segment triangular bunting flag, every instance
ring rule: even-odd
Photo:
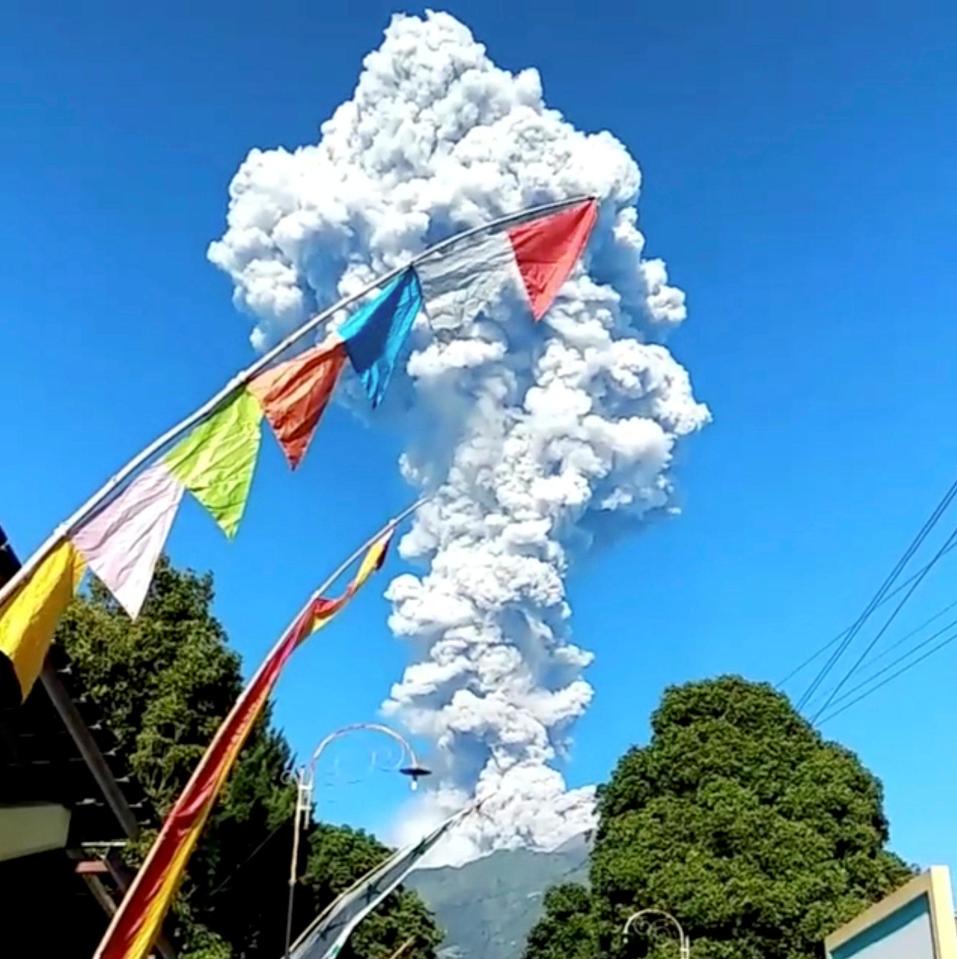
[[[138,616],[146,596],[156,563],[162,551],[182,496],[184,486],[171,474],[165,462],[159,462],[142,473],[106,507],[71,536],[73,543],[86,559],[90,569],[109,589],[131,618]]]
[[[234,537],[242,516],[250,488],[260,442],[260,424],[262,410],[256,398],[243,389],[224,406],[196,428],[166,455],[164,459],[170,470],[210,512],[228,537]]]
[[[436,330],[458,330],[477,316],[507,282],[514,281],[517,286],[522,281],[516,269],[514,254],[506,234],[499,232],[475,240],[455,245],[443,252],[429,257],[415,266],[420,281],[430,325]]]
[[[249,383],[247,388],[259,401],[266,417],[292,468],[296,468],[303,457],[334,388],[346,357],[345,347],[341,343],[331,348],[317,346],[292,359],[262,373]]]
[[[490,233],[478,239],[467,239],[416,264],[426,311],[434,329],[457,329],[472,320],[496,295],[505,284],[513,283],[523,291],[535,320],[540,320],[547,311],[583,251],[597,217],[597,200],[586,200],[561,212],[532,219],[512,228]]]
[[[0,653],[11,661],[24,701],[42,669],[58,620],[73,597],[84,571],[84,563],[71,542],[65,541],[45,558],[32,574],[5,604],[0,613]]]
[[[529,300],[531,311],[536,321],[543,317],[583,251],[597,218],[597,202],[588,201],[553,215],[522,224],[509,230],[508,234]]]
[[[389,283],[377,298],[361,308],[344,322],[338,331],[342,337],[351,362],[361,379],[374,407],[380,403],[390,380],[396,360],[412,325],[422,306],[422,297],[418,279],[414,271],[409,268]]]

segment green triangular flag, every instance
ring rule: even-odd
[[[210,512],[229,539],[235,535],[248,497],[260,443],[262,411],[257,399],[243,389],[222,408],[198,426],[166,455],[165,460],[170,470]]]

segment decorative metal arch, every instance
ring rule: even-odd
[[[663,910],[653,909],[643,909],[632,914],[627,920],[623,929],[623,937],[627,940],[633,927],[650,939],[653,930],[662,925],[675,931],[678,939],[680,959],[690,959],[690,940],[677,919],[671,914]]]

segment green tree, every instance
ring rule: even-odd
[[[89,693],[97,700],[128,764],[161,818],[168,812],[243,686],[238,656],[228,648],[225,632],[210,612],[213,596],[212,577],[177,570],[165,559],[160,562],[141,616],[132,623],[98,581],[69,608],[57,633]],[[284,937],[294,788],[284,779],[292,758],[283,736],[271,727],[268,712],[255,726],[204,832],[175,907],[177,944],[184,959],[272,959],[280,953]],[[386,848],[365,834],[324,824],[310,830],[306,876],[296,914],[300,927],[388,853]],[[414,934],[417,943],[409,959],[431,959],[441,937],[419,897],[404,891],[396,895],[355,934],[355,959],[379,959]],[[156,832],[143,836],[131,858],[141,858]]]
[[[765,684],[751,683],[734,676],[669,688],[653,717],[650,744],[627,751],[599,796],[600,821],[590,867],[590,888],[554,890],[546,900],[546,914],[530,935],[525,959],[637,956],[676,956],[674,945],[621,942],[620,931],[627,916],[638,908],[662,908],[677,916],[693,940],[693,959],[810,959],[822,955],[820,944],[826,934],[905,881],[912,871],[887,849],[888,829],[880,783],[849,750],[826,740],[795,711],[786,697]]]
[[[538,959],[590,959],[600,954],[597,939],[597,928],[592,916],[592,903],[589,891],[579,884],[568,883],[552,887],[546,893],[544,899],[544,916],[528,934],[527,954]]]

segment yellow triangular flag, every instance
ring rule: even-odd
[[[8,601],[0,612],[0,651],[11,660],[25,701],[40,672],[60,617],[71,600],[82,577],[85,567],[83,560],[68,540],[48,555],[30,577]]]

